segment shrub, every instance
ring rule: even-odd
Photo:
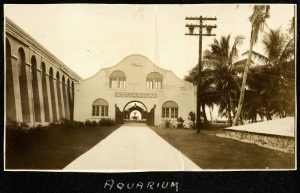
[[[173,125],[171,121],[169,120],[164,120],[163,123],[164,121],[164,126],[165,128],[169,128],[173,127]]]
[[[62,119],[60,125],[62,128],[74,128],[74,123],[70,120],[66,119]]]
[[[19,125],[20,129],[22,130],[26,130],[30,129],[29,125],[25,122],[21,122]]]
[[[111,126],[115,125],[115,121],[109,118],[103,118],[99,120],[98,125],[103,126]]]
[[[97,122],[94,120],[95,121],[91,121],[88,119],[86,120],[84,125],[90,127],[97,126]]]
[[[74,128],[75,127],[83,127],[84,126],[84,122],[78,121],[73,121]]]
[[[6,128],[9,129],[19,129],[19,123],[16,121],[14,121],[9,118],[7,118],[6,124]]]
[[[184,124],[182,123],[184,123],[184,119],[182,117],[178,117],[180,118],[177,118],[177,128],[184,128]]]
[[[89,126],[97,126],[97,122],[95,120],[90,122],[91,125]]]
[[[91,121],[88,119],[87,119],[84,124],[86,126],[91,126]]]
[[[196,124],[195,123],[196,117],[195,112],[191,111],[190,110],[188,117],[189,121],[190,120],[189,124],[190,128],[195,129],[196,128]]]

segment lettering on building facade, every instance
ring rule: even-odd
[[[121,92],[115,92],[115,97],[131,98],[156,98],[157,96],[157,94],[155,93],[137,93]]]

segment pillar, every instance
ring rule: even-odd
[[[62,94],[60,94],[61,98],[61,103],[62,113],[61,117],[64,118],[66,118],[65,106],[64,102],[65,104],[63,90],[64,86],[62,81],[60,81],[59,84],[60,93]]]
[[[39,98],[40,107],[41,115],[41,122],[44,123],[45,121],[45,111],[44,104],[43,95],[42,80],[42,73],[40,69],[37,69],[37,80],[38,84]]]
[[[53,78],[52,82],[53,80],[54,93],[55,101],[55,105],[56,111],[57,121],[60,121],[61,118],[59,110],[58,98],[57,87],[56,78],[53,77]]]
[[[49,112],[50,123],[51,122],[53,122],[53,115],[52,104],[50,90],[49,74],[45,73],[46,79],[47,94],[48,96]]]
[[[17,57],[12,55],[11,61],[12,65],[13,77],[14,90],[15,98],[14,97],[16,108],[16,121],[18,122],[22,122],[23,120],[22,111],[21,96],[20,92],[19,75],[19,69],[18,64]],[[9,100],[8,98],[7,100]]]

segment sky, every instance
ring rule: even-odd
[[[232,39],[241,34],[245,39],[240,47],[240,53],[245,52],[249,47],[249,42],[251,25],[248,19],[252,12],[254,5],[244,4],[176,5],[119,5],[97,4],[59,4],[27,5],[21,4],[15,5],[4,5],[4,15],[9,18],[80,76],[85,79],[93,75],[102,68],[115,65],[128,55],[141,54],[145,56],[162,68],[172,71],[182,79],[198,63],[198,37],[184,35],[189,30],[184,26],[188,23],[195,23],[197,22],[186,21],[184,17],[199,17],[200,15],[208,17],[217,17],[217,21],[206,21],[205,24],[217,25],[217,28],[212,31],[217,37],[203,37],[203,51],[207,49],[214,39],[231,34]],[[270,17],[267,21],[267,26],[264,30],[281,28],[284,33],[287,29],[290,21],[294,14],[294,6],[286,4],[271,4]],[[260,41],[253,48],[260,52],[264,52]],[[264,37],[261,32],[259,38]]]

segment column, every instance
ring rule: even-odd
[[[16,121],[18,122],[22,122],[23,119],[22,114],[21,93],[20,95],[20,91],[19,76],[19,69],[18,64],[17,57],[12,55],[11,59],[13,75],[13,79],[14,89],[15,99],[16,111]],[[6,99],[9,100],[11,99]]]
[[[53,117],[52,104],[50,90],[49,74],[46,73],[46,75],[45,73],[46,77],[47,93],[48,98],[49,110],[49,114],[50,122],[53,122]]]
[[[59,110],[58,98],[57,87],[56,78],[53,77],[53,81],[52,79],[53,83],[54,91],[55,100],[55,104],[57,105],[55,105],[57,116],[57,121],[60,121],[61,119],[60,113]]]
[[[33,124],[35,123],[34,108],[33,94],[32,87],[32,78],[31,69],[31,65],[26,62],[25,64],[26,66],[26,76],[28,92],[29,107],[30,119],[30,123]]]
[[[68,94],[69,96],[68,92],[68,88],[67,84],[63,86],[65,91],[65,100],[66,104],[65,105],[66,109],[65,107],[66,111],[66,118],[70,120],[70,114],[69,109],[70,111],[69,106],[69,98]]]
[[[37,69],[37,80],[38,84],[39,98],[40,105],[41,117],[41,122],[44,123],[45,121],[45,111],[43,97],[42,81],[42,73],[40,69]]]
[[[62,81],[60,81],[59,86],[60,91],[61,95],[60,94],[61,98],[61,101],[62,115],[61,114],[62,118],[66,118],[65,107],[64,101],[65,103],[64,99],[63,88],[64,86]]]

